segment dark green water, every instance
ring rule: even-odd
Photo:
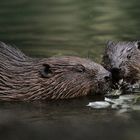
[[[27,54],[31,56],[38,56],[40,57],[56,55],[73,55],[85,57],[90,57],[97,61],[101,61],[101,55],[104,49],[105,43],[108,40],[138,40],[140,36],[140,5],[139,0],[129,0],[125,1],[119,0],[10,0],[0,0],[0,40],[17,46]],[[95,139],[99,140],[101,139],[108,140],[112,139],[117,140],[139,140],[140,134],[140,111],[132,111],[118,115],[116,110],[109,109],[99,110],[92,109],[86,106],[90,100],[88,99],[79,99],[62,102],[42,103],[0,103],[0,140],[33,140],[40,140],[44,139],[47,140],[51,139],[70,140],[86,140]]]

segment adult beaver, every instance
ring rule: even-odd
[[[127,42],[117,42],[109,41],[107,45],[103,59],[103,66],[108,70],[112,72],[112,76],[113,80],[117,82],[121,79],[122,79],[127,83],[133,84],[139,82],[140,78],[140,43],[139,41]]]
[[[100,65],[90,60],[82,58],[69,56],[60,57],[42,58],[32,58],[27,56],[17,49],[7,45],[4,43],[0,42],[0,100],[13,101],[24,101],[41,100],[62,99],[75,98],[73,97],[85,96],[89,94],[100,93],[104,93],[108,90],[111,83],[111,74]]]

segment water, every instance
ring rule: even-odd
[[[72,139],[76,140],[93,139],[103,139],[126,140],[138,139],[140,135],[139,133],[140,113],[139,111],[128,112],[128,113],[117,114],[115,110],[105,109],[107,110],[96,110],[85,106],[90,100],[82,99],[80,100],[74,100],[62,102],[46,103],[7,103],[1,104],[0,114],[0,135],[1,139],[12,140],[18,139],[23,140],[33,139],[35,140],[54,139],[52,140],[60,139],[64,140],[66,139],[70,140]]]
[[[47,57],[56,55],[72,55],[84,57],[89,57],[100,63],[106,40],[138,40],[140,36],[140,19],[139,17],[140,13],[139,6],[140,4],[138,0],[128,0],[127,1],[118,0],[45,0],[1,0],[0,5],[0,40],[17,46],[27,54],[34,57]],[[123,140],[138,140],[140,136],[139,130],[140,130],[140,110],[134,110],[118,114],[117,110],[108,108],[99,110],[90,108],[86,106],[89,102],[102,100],[102,97],[93,99],[84,98],[72,100],[44,103],[37,102],[33,103],[0,103],[0,139],[13,140],[26,140],[59,139],[63,140],[70,139],[76,140],[95,139],[102,139],[106,140],[110,139]],[[139,100],[136,105],[140,105]]]

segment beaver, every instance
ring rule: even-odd
[[[0,42],[0,100],[9,101],[24,101],[43,100],[47,100],[66,99],[83,96],[89,95],[93,93],[104,93],[109,89],[111,82],[111,73],[105,69],[100,65],[88,59],[74,56],[62,56],[46,58],[32,58],[27,56],[18,49],[2,42]]]
[[[124,42],[126,41],[119,42],[109,41],[105,50],[105,52],[103,58],[103,66],[112,73],[112,78],[114,82],[118,82],[121,79],[123,79],[124,82],[129,84],[132,85],[137,84],[135,83],[140,83],[139,80],[140,82],[140,41]]]

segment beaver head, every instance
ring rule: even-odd
[[[139,81],[140,79],[140,43],[139,41],[129,42],[117,42],[109,41],[107,45],[103,59],[103,64],[105,68],[112,72],[112,77],[117,83],[120,79],[124,79],[127,83],[133,84]]]
[[[42,100],[61,99],[65,99],[83,96],[90,94],[99,93],[105,93],[109,89],[111,82],[111,74],[100,65],[90,60],[82,58],[76,57],[65,56],[61,57],[41,58],[39,59],[28,57],[22,53],[22,52],[3,43],[0,43],[0,100],[8,100],[6,101],[13,100]]]

